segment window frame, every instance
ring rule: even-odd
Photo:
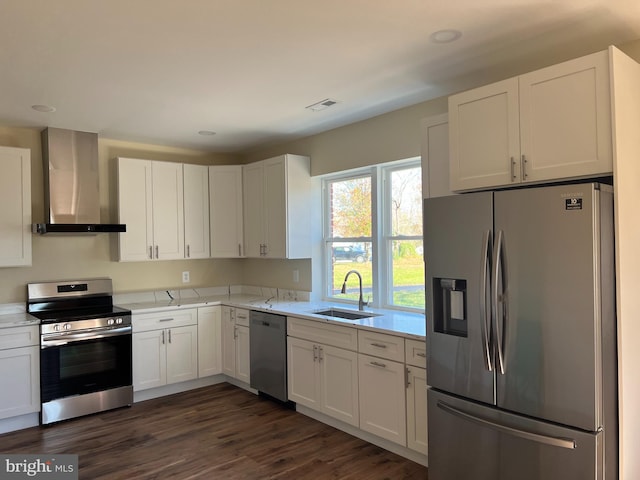
[[[379,244],[381,274],[379,278],[381,285],[381,291],[385,294],[382,298],[382,308],[424,312],[424,307],[419,308],[393,304],[393,241],[423,241],[423,232],[418,235],[393,235],[393,229],[392,198],[393,194],[391,176],[398,171],[412,169],[418,167],[422,168],[420,159],[410,159],[383,165],[380,169],[382,178],[382,193],[383,197],[381,210],[382,226]],[[422,193],[419,200],[422,203]],[[422,204],[420,214],[422,218]],[[422,187],[422,174],[420,180]]]
[[[415,313],[423,313],[426,309],[393,304],[393,273],[392,242],[396,240],[422,240],[422,236],[391,236],[391,176],[394,171],[418,167],[422,168],[420,156],[412,158],[325,175],[322,178],[322,300],[353,305],[357,305],[357,301],[342,298],[332,295],[333,284],[332,255],[332,244],[340,242],[362,243],[371,242],[372,284],[372,302],[370,307],[405,311]],[[330,237],[331,227],[331,211],[330,184],[338,181],[369,177],[371,181],[371,237]],[[420,175],[421,185],[424,176]],[[366,294],[363,299],[367,301]]]

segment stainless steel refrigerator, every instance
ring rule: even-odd
[[[613,196],[611,187],[598,182],[456,195],[424,200],[427,323],[428,443],[429,480],[576,480],[617,478],[617,393],[613,220]]]

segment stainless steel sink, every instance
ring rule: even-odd
[[[352,320],[356,320],[366,318],[374,317],[379,315],[369,312],[363,312],[351,310],[346,310],[332,308],[311,312],[318,315],[328,316],[343,319]]]

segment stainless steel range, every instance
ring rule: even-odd
[[[49,282],[28,284],[27,312],[40,319],[41,346],[40,363],[41,395],[41,423],[46,424],[115,408],[131,405],[133,401],[132,372],[132,334],[131,311],[112,305],[112,281],[108,277],[86,280]]]

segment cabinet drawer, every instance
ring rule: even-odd
[[[358,330],[358,352],[405,363],[405,351],[404,338],[380,333]]]
[[[426,342],[417,340],[405,339],[406,357],[406,363],[409,365],[426,368]]]
[[[295,337],[305,339],[310,341],[355,351],[357,350],[358,343],[357,338],[357,330],[353,328],[341,326],[310,320],[288,317],[287,326],[287,335]]]
[[[235,317],[236,325],[241,326],[249,326],[249,323],[250,311],[245,309],[236,308],[235,311]]]
[[[0,329],[0,350],[5,349],[36,345],[39,344],[39,326],[24,326],[22,327],[13,327]]]
[[[192,325],[197,324],[197,309],[189,309],[183,310],[178,309],[160,312],[137,314],[132,314],[132,324],[133,332],[141,332],[167,328],[173,328],[181,326]]]

